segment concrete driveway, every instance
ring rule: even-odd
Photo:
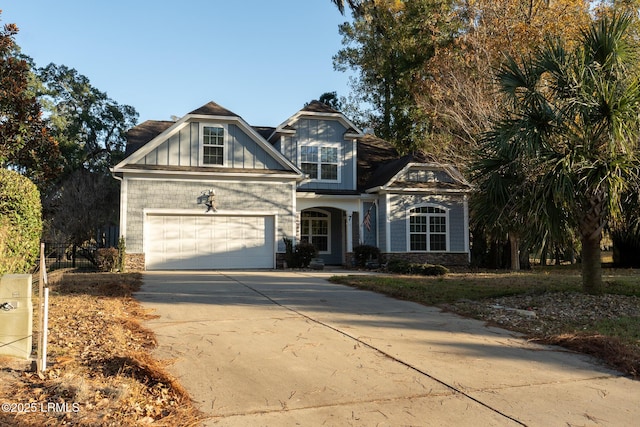
[[[326,282],[331,273],[267,271],[243,272],[145,272],[143,289],[136,296],[146,308],[154,309],[159,318],[145,324],[157,334],[159,346],[155,354],[159,358],[176,360],[170,370],[191,394],[198,407],[210,417],[206,425],[282,426],[286,425],[485,426],[493,425],[564,426],[636,426],[640,417],[640,384],[600,366],[591,359],[556,348],[531,344],[510,332],[424,306]]]

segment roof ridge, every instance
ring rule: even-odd
[[[213,101],[209,101],[209,102],[198,108],[190,112],[189,114],[198,115],[227,116],[241,117],[240,116],[225,108]]]
[[[311,102],[303,107],[301,111],[321,113],[341,113],[328,105],[317,100],[312,100]]]

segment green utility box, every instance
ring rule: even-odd
[[[33,308],[32,303],[32,276],[28,274],[8,274],[0,277],[0,355],[9,355],[28,359],[32,351]]]

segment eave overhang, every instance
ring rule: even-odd
[[[248,178],[268,180],[288,180],[298,182],[304,181],[305,177],[302,173],[293,172],[256,169],[237,169],[194,167],[183,167],[136,165],[129,165],[122,167],[115,167],[111,169],[111,173],[115,176],[122,177],[144,177],[160,179],[164,177],[176,178],[181,177],[192,179],[229,179]]]
[[[319,119],[325,119],[336,120],[342,124],[347,130],[343,136],[346,139],[354,139],[363,137],[364,133],[352,122],[341,113],[337,112],[321,112],[305,111],[304,109],[299,111],[285,121],[278,125],[274,133],[289,133],[291,128],[291,124],[300,118],[305,117]]]
[[[409,187],[379,186],[365,190],[366,193],[371,194],[376,193],[380,194],[393,193],[409,193],[416,194],[414,193],[431,194],[466,194],[471,192],[474,190],[471,188],[455,188],[447,189],[439,188]]]

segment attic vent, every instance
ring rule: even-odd
[[[435,182],[436,178],[434,172],[429,170],[412,170],[407,173],[407,178],[406,176],[407,181],[416,182]]]

